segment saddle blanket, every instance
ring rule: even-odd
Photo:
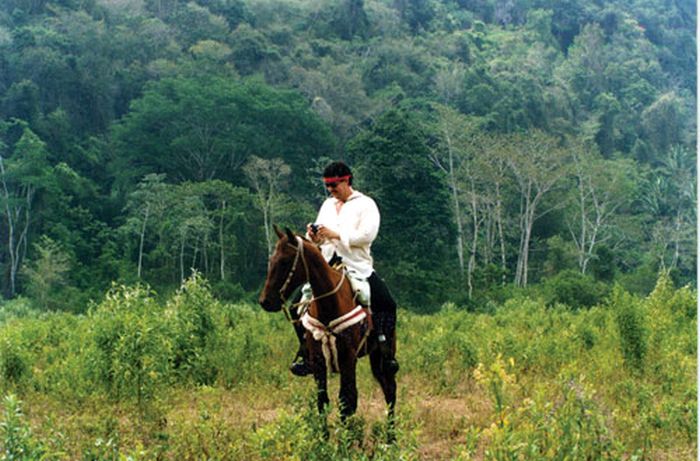
[[[344,330],[365,320],[368,316],[368,310],[359,304],[353,310],[342,316],[330,322],[327,326],[312,316],[307,312],[300,318],[301,322],[305,329],[310,332],[316,341],[321,341],[322,349],[327,369],[335,372],[339,371],[337,347],[336,346],[336,336]]]

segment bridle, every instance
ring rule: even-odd
[[[279,290],[279,294],[284,306],[287,302],[287,298],[284,294],[292,280],[298,265],[299,260],[303,261],[306,277],[305,283],[310,283],[310,275],[308,265],[303,254],[304,250],[303,240],[298,236],[296,236],[297,243],[295,257],[291,268],[283,284]],[[290,242],[286,242],[288,246],[295,247]]]
[[[284,294],[292,280],[297,269],[298,264],[301,259],[304,267],[306,278],[305,282],[299,285],[300,288],[304,283],[310,283],[310,273],[307,261],[304,255],[304,241],[299,235],[295,236],[297,243],[296,247],[289,242],[286,245],[297,248],[292,266],[286,277],[285,281],[278,291],[282,302],[282,308],[288,320],[294,324],[300,321],[292,319],[290,312],[290,308],[297,308],[303,305],[305,310],[312,302],[333,295],[339,291],[345,279],[345,271],[341,270],[341,277],[336,287],[332,290],[319,296],[315,296],[308,300],[303,300],[293,304],[291,306],[287,304],[288,299]],[[292,300],[297,290],[292,291]]]

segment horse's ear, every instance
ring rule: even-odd
[[[296,237],[293,233],[288,227],[285,227],[286,234],[289,242],[291,244],[296,247],[297,241]]]
[[[280,228],[275,224],[273,224],[273,226],[274,230],[280,240],[284,235],[284,234]]]

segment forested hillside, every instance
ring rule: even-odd
[[[114,280],[129,285],[142,280],[162,293],[172,291],[196,268],[223,300],[250,298],[261,286],[271,243],[270,225],[278,222],[301,232],[324,196],[319,174],[328,159],[344,158],[355,170],[357,188],[377,198],[384,222],[374,249],[379,268],[404,306],[428,311],[449,300],[479,310],[503,301],[515,291],[538,287],[550,300],[581,308],[601,301],[615,281],[631,292],[648,294],[663,269],[680,285],[695,280],[696,9],[690,0],[312,0],[3,0],[0,4],[0,239],[1,287],[4,298],[29,297],[36,308],[85,312],[87,298],[99,299]]]

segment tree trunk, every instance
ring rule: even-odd
[[[202,250],[203,270],[204,274],[209,275],[209,264],[208,249],[209,245],[208,238],[209,237],[208,233],[205,233],[202,240]]]
[[[195,246],[193,250],[192,261],[190,265],[190,270],[196,267],[196,262],[200,247],[201,239],[197,239],[195,242]]]
[[[473,179],[471,179],[470,182],[471,194],[471,198],[470,202],[472,210],[472,215],[473,233],[467,272],[469,299],[472,299],[473,293],[473,274],[475,269],[477,245],[480,226],[478,212],[478,206],[475,187]]]
[[[507,262],[506,255],[505,241],[503,228],[502,213],[502,201],[500,195],[500,183],[496,183],[496,191],[497,201],[496,206],[497,210],[496,215],[499,238],[500,242],[501,258],[502,280],[502,284],[505,285],[506,283],[506,273],[507,269],[506,262]]]
[[[220,270],[220,277],[221,281],[225,281],[225,259],[224,236],[223,226],[224,222],[224,217],[226,206],[226,201],[223,199],[222,204],[219,231],[220,260],[219,268]]]
[[[269,210],[267,205],[265,205],[262,210],[263,212],[264,226],[268,257],[272,256],[272,244],[270,228],[269,219]]]
[[[14,244],[15,224],[10,206],[10,197],[9,192],[5,178],[5,172],[3,159],[0,155],[0,172],[2,176],[3,193],[5,202],[5,212],[8,223],[8,249],[10,260],[10,295],[14,296],[16,288],[15,285],[15,272],[14,272],[16,256],[14,250]]]
[[[137,274],[137,278],[141,280],[142,268],[143,252],[147,223],[149,218],[150,208],[150,203],[147,203],[144,218],[140,235],[139,252],[138,259]]]
[[[520,219],[521,237],[518,261],[516,269],[515,284],[522,287],[527,286],[528,265],[529,257],[529,243],[531,236],[532,226],[534,221],[535,201],[530,199],[531,188],[531,183],[527,188],[527,192],[523,199],[524,199],[522,214]]]
[[[581,224],[580,222],[581,229],[579,239],[579,264],[582,274],[585,274],[585,268],[586,264],[585,260],[586,238],[586,215],[585,194],[583,190],[584,185],[580,184],[580,195],[579,193],[581,216]]]
[[[522,271],[521,286],[526,287],[528,283],[529,256],[529,248],[533,223],[533,219],[531,217],[526,224],[527,228],[526,229],[525,239],[523,245],[523,258]]]
[[[461,276],[464,275],[465,264],[464,263],[463,246],[464,234],[458,196],[457,189],[457,183],[454,168],[454,156],[451,139],[446,129],[445,132],[448,150],[448,164],[449,168],[448,172],[455,212],[455,218],[457,226],[457,252]]]
[[[179,255],[180,263],[180,283],[181,283],[185,280],[184,269],[184,263],[185,241],[185,235],[181,235],[180,256]]]

